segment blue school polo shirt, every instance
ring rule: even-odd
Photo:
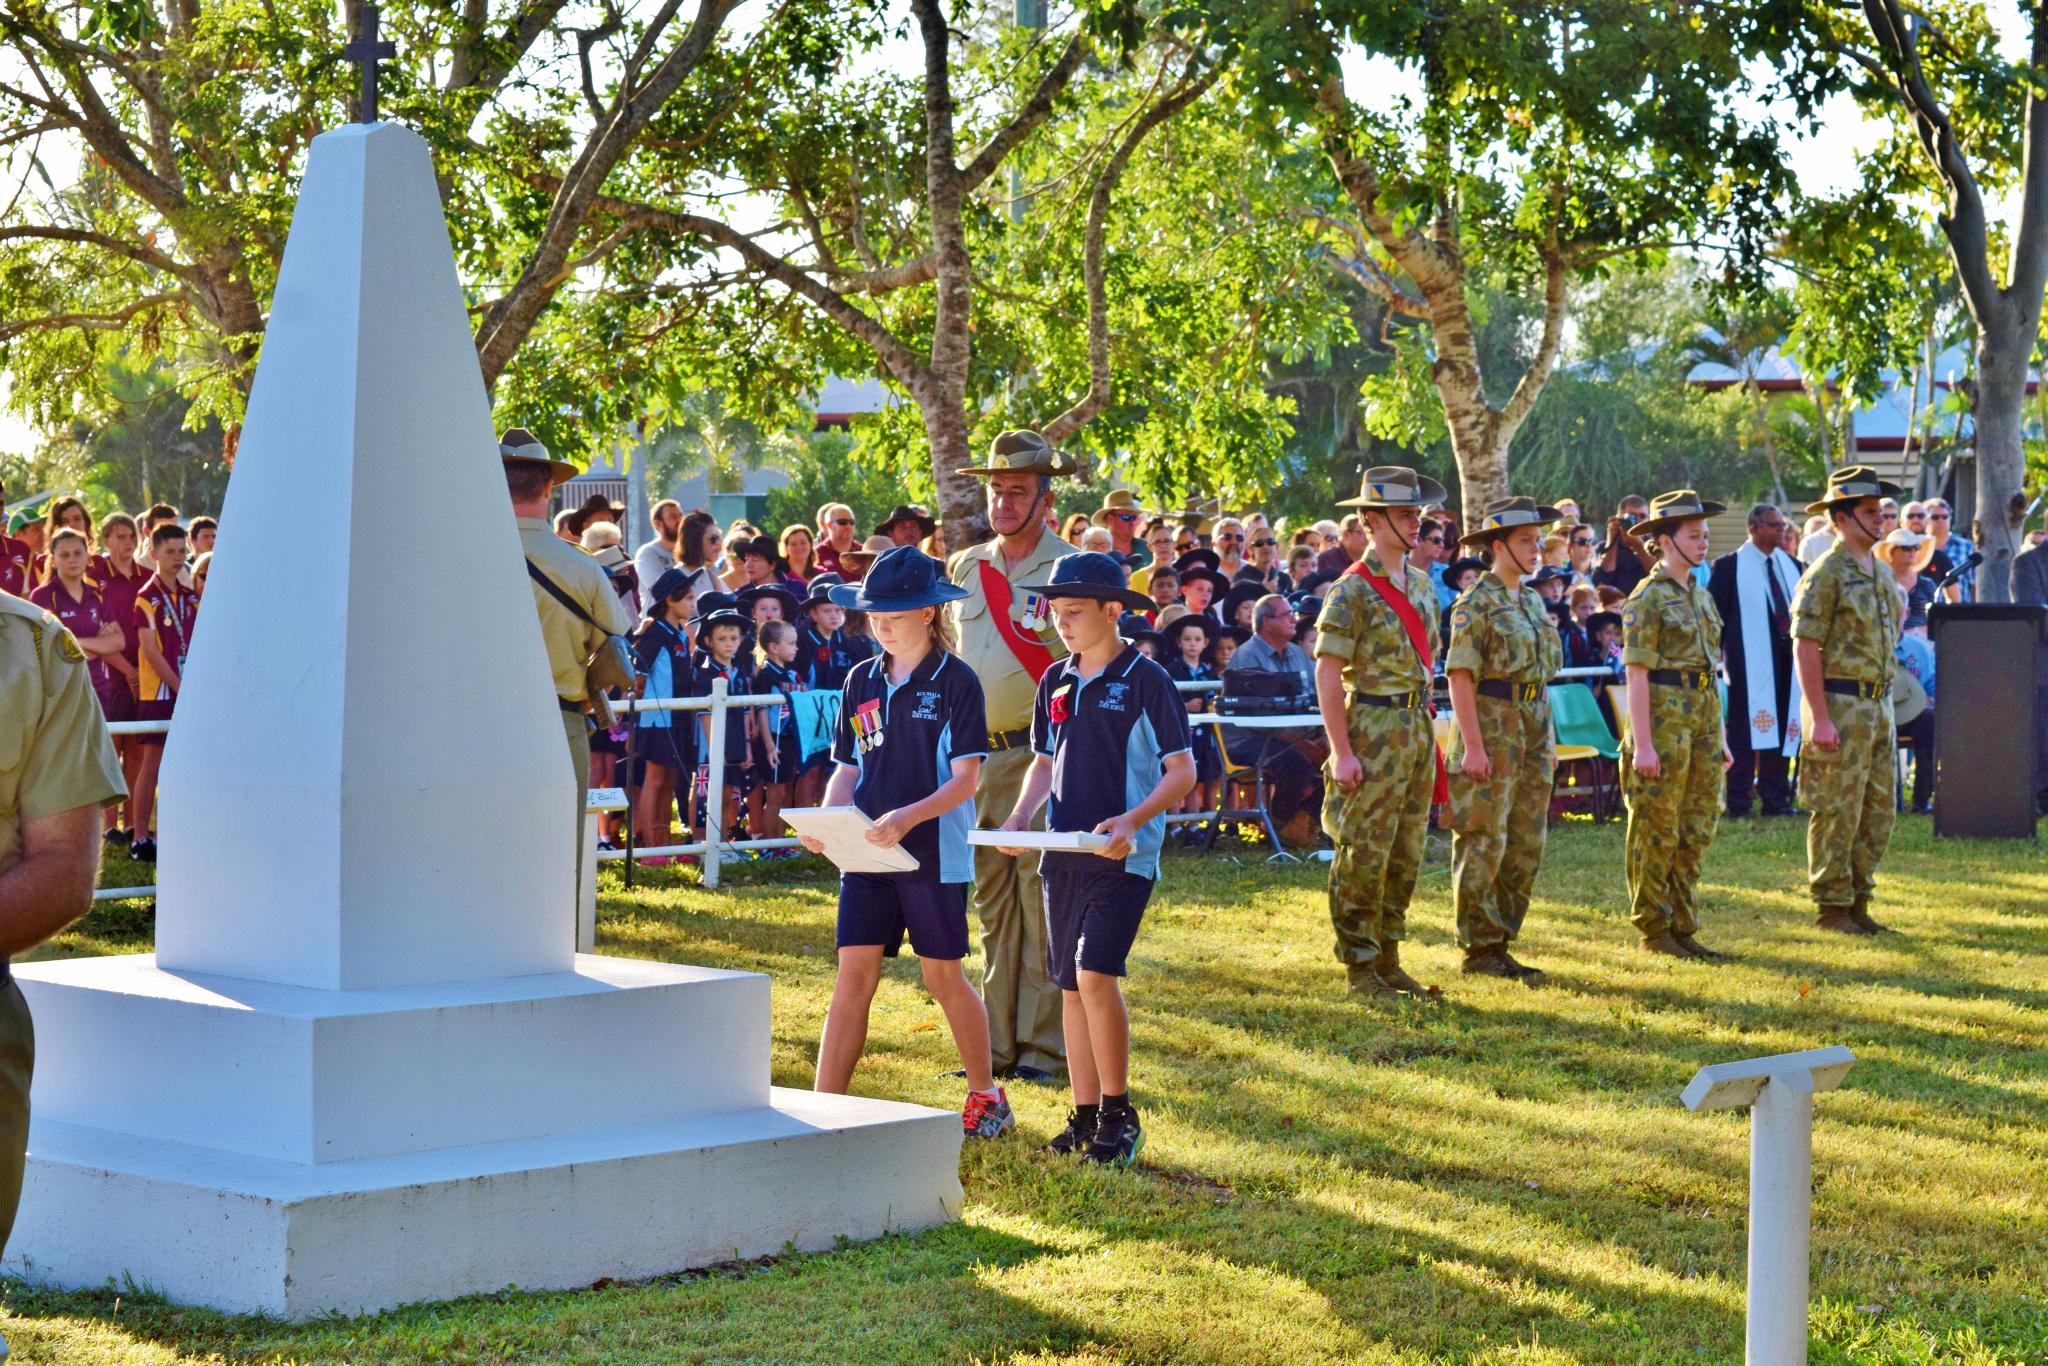
[[[846,677],[832,754],[836,764],[857,769],[853,804],[872,819],[926,798],[951,777],[955,759],[987,756],[984,692],[972,671],[955,656],[934,648],[900,686],[889,681],[885,654],[854,664]],[[918,871],[894,876],[946,883],[966,882],[973,878],[973,856],[966,837],[977,821],[973,800],[911,829],[901,845],[920,862]]]
[[[870,637],[849,635],[843,627],[826,636],[812,623],[802,625],[796,667],[807,674],[809,685],[815,689],[835,690],[842,688],[848,672],[854,665],[879,653],[878,645]]]
[[[1035,752],[1054,759],[1047,830],[1087,831],[1140,805],[1161,779],[1164,759],[1192,748],[1184,703],[1164,668],[1128,645],[1099,674],[1083,683],[1076,658],[1068,655],[1040,678],[1030,734]],[[1122,872],[1156,879],[1165,826],[1163,812],[1136,831],[1132,851],[1121,863]],[[1106,871],[1118,866],[1087,852],[1047,851],[1041,859],[1042,871]]]
[[[662,620],[652,620],[635,641],[633,651],[637,669],[647,681],[642,695],[649,700],[677,699],[694,695],[694,652],[686,634]],[[636,725],[643,729],[664,729],[696,726],[695,717],[688,713],[658,710],[639,713]]]

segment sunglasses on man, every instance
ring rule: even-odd
[[[1137,514],[1125,512],[1114,512],[1109,515],[1111,520],[1122,522],[1135,522],[1138,518]]]
[[[1251,542],[1252,548],[1269,548],[1276,547],[1278,543],[1276,539],[1262,539]]]
[[[1444,538],[1440,535],[1431,535],[1418,538],[1420,543],[1438,546],[1442,546],[1445,542]]]
[[[831,520],[831,525],[849,527],[854,526],[855,522],[849,518],[836,518]]]
[[[1224,534],[1215,538],[1222,543],[1242,543],[1245,539],[1243,535],[1239,534]]]

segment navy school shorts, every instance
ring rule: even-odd
[[[1049,976],[1064,990],[1077,990],[1079,969],[1119,977],[1126,975],[1126,962],[1154,885],[1151,879],[1106,866],[1102,871],[1047,871],[1042,878],[1048,941],[1047,966]]]
[[[967,956],[969,945],[967,924],[968,882],[944,883],[908,878],[898,874],[842,873],[838,905],[836,947],[881,946],[886,957],[897,957],[906,932],[914,952],[922,959],[959,960]]]

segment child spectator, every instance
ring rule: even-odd
[[[699,596],[698,644],[700,651],[692,677],[693,696],[711,697],[715,683],[723,678],[728,695],[747,694],[751,682],[740,654],[746,621],[730,604],[730,595],[706,594]],[[750,742],[754,726],[750,708],[730,708],[726,710],[723,739],[723,794],[717,823],[721,838],[729,838],[745,800],[752,772]],[[697,789],[699,831],[705,831],[711,814],[707,811],[711,732],[711,712],[699,713]],[[724,599],[715,606],[710,606],[709,599]]]
[[[1174,682],[1211,682],[1220,676],[1203,658],[1210,642],[1213,623],[1206,618],[1192,615],[1175,620],[1162,634],[1166,643],[1164,666]],[[1182,809],[1190,811],[1207,809],[1214,803],[1213,785],[1223,772],[1212,725],[1191,723],[1192,750],[1195,758],[1197,787],[1191,791]],[[1211,710],[1215,694],[1208,691],[1194,691],[1181,694],[1185,710],[1191,717]],[[1194,834],[1191,826],[1185,833]]]
[[[110,670],[106,661],[120,656],[125,640],[124,627],[108,612],[102,591],[90,581],[87,573],[91,558],[86,537],[76,529],[63,526],[51,538],[50,558],[54,573],[50,581],[29,594],[29,601],[53,614],[74,637],[81,651],[87,656],[90,681],[104,713],[113,708],[116,690],[126,693],[126,684]]]
[[[1178,573],[1169,567],[1161,566],[1150,571],[1146,590],[1150,594],[1154,606],[1152,614],[1153,622],[1158,623],[1160,613],[1177,602],[1180,594],[1180,581]]]
[[[1196,781],[1185,712],[1166,672],[1119,639],[1117,625],[1122,609],[1142,610],[1148,600],[1124,587],[1122,568],[1110,557],[1084,553],[1057,560],[1047,583],[1023,589],[1049,598],[1056,630],[1070,654],[1041,677],[1030,731],[1035,758],[1003,831],[1022,832],[1050,799],[1046,830],[1105,834],[1109,841],[1095,852],[1046,851],[1043,855],[1050,974],[1062,989],[1063,1021],[1075,1107],[1048,1151],[1127,1168],[1143,1149],[1144,1133],[1129,1096],[1129,1020],[1120,982],[1159,868],[1165,813],[1184,799]]]
[[[794,784],[803,766],[793,707],[785,704],[757,708],[754,742],[756,785],[752,796],[753,830],[756,838],[772,838],[784,834],[780,811],[791,802]],[[751,687],[756,692],[789,694],[809,690],[804,674],[797,668],[797,630],[789,621],[766,620],[758,625],[759,640]],[[790,851],[777,851],[785,857]]]
[[[158,568],[137,592],[133,609],[139,649],[138,720],[171,720],[196,620],[198,597],[181,583],[189,543],[184,529],[174,521],[159,524],[151,535],[151,550]],[[130,804],[129,825],[134,837],[130,856],[142,862],[155,862],[154,803],[165,735],[162,731],[138,736],[143,751]]]
[[[632,756],[641,769],[635,805],[636,840],[645,848],[665,847],[670,841],[670,813],[685,782],[697,767],[697,720],[684,711],[659,710],[636,713],[632,733]],[[647,614],[634,637],[634,655],[642,699],[671,700],[695,695],[695,657],[687,629],[696,599],[696,576],[678,567],[664,571],[653,585]],[[655,866],[669,862],[668,856],[657,855],[644,861]]]
[[[883,653],[852,668],[846,679],[825,805],[854,805],[874,823],[866,838],[879,848],[900,846],[918,862],[914,871],[841,874],[836,937],[839,967],[818,1054],[816,1090],[843,1094],[864,1049],[869,1013],[884,958],[896,955],[907,932],[924,980],[947,1018],[969,1090],[961,1113],[964,1135],[991,1140],[1014,1128],[1013,1111],[993,1075],[986,1008],[961,968],[968,951],[967,890],[975,864],[966,838],[976,821],[973,795],[986,749],[987,730],[982,689],[974,673],[953,654],[944,604],[967,596],[967,591],[947,582],[943,566],[913,545],[881,554],[859,586],[841,585],[830,590],[836,605],[866,612]]]

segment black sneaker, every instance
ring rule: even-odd
[[[137,862],[155,864],[157,855],[156,842],[153,838],[144,837],[136,839],[132,842],[128,857]]]
[[[132,832],[120,827],[106,829],[103,835],[104,844],[115,847],[126,847],[132,844]]]
[[[1134,1164],[1144,1144],[1145,1137],[1135,1108],[1128,1107],[1113,1115],[1106,1113],[1100,1119],[1093,1140],[1083,1155],[1083,1162],[1126,1168]]]
[[[1088,1114],[1077,1108],[1070,1111],[1065,1129],[1044,1146],[1043,1151],[1056,1156],[1068,1157],[1083,1154],[1094,1138],[1098,1127],[1097,1114],[1092,1107]]]

